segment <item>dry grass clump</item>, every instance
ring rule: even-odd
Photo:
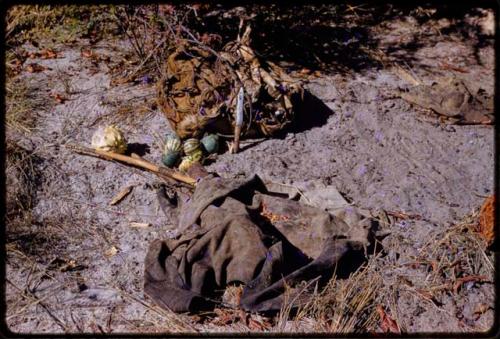
[[[15,77],[7,79],[6,84],[6,120],[7,134],[11,131],[29,134],[36,126],[36,111],[47,107],[47,100],[43,96],[39,95],[38,86],[34,82],[24,78]]]
[[[275,329],[276,331],[346,333],[365,333],[374,329],[379,318],[376,311],[377,300],[382,281],[380,276],[375,269],[376,257],[372,257],[367,264],[360,268],[347,279],[338,279],[334,276],[321,292],[316,292],[312,299],[303,307],[298,310],[295,316],[288,321],[290,310],[285,306],[280,314]]]
[[[18,145],[12,141],[8,141],[6,145],[6,165],[5,169],[6,179],[6,212],[5,219],[8,231],[17,225],[29,223],[31,214],[30,212],[33,205],[36,193],[37,180],[39,179],[40,174],[36,167],[37,157],[27,150]]]
[[[73,250],[76,242],[72,238],[76,238],[80,235],[71,230],[72,225],[71,220],[65,220],[65,218],[60,216],[55,216],[40,220],[30,219],[30,223],[26,223],[15,229],[9,229],[6,240],[7,242],[7,254],[14,252],[20,252],[38,262],[47,264],[52,260],[56,258],[65,259],[65,256]],[[82,242],[81,236],[77,240]]]
[[[416,260],[415,265],[426,265],[429,271],[423,286],[415,286],[423,297],[435,303],[440,304],[440,296],[444,293],[459,294],[466,283],[492,283],[494,274],[493,253],[487,250],[487,243],[478,232],[478,213],[474,212],[466,217],[458,224],[434,235],[420,251],[420,255]]]

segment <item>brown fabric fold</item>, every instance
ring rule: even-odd
[[[145,292],[161,306],[177,312],[194,312],[212,307],[219,302],[223,290],[230,284],[245,284],[240,304],[243,309],[250,311],[273,311],[281,309],[285,290],[288,286],[292,295],[300,290],[303,296],[294,299],[296,305],[307,301],[307,293],[297,287],[303,282],[323,283],[327,281],[343,258],[353,252],[362,253],[362,249],[368,244],[368,229],[371,221],[366,219],[354,225],[350,225],[325,211],[268,191],[265,184],[256,176],[247,180],[232,180],[209,176],[200,181],[192,197],[181,206],[179,228],[185,231],[178,239],[156,240],[150,246],[145,262]]]

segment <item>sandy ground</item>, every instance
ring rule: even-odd
[[[80,49],[87,45],[83,40],[78,46],[60,46],[61,58],[50,60],[32,60],[51,69],[37,74],[21,74],[41,97],[63,90],[61,72],[69,76],[73,93],[67,102],[36,111],[36,128],[30,135],[7,130],[7,137],[37,156],[38,182],[30,227],[7,226],[7,323],[12,332],[162,332],[176,330],[200,330],[202,326],[154,307],[142,292],[143,261],[149,242],[155,238],[176,236],[175,225],[160,211],[154,186],[158,180],[150,174],[114,163],[74,154],[63,146],[67,142],[89,145],[92,133],[100,125],[115,123],[125,132],[129,143],[138,144],[138,149],[148,148],[144,157],[154,162],[160,162],[159,137],[169,130],[166,118],[151,104],[155,94],[152,84],[111,85],[107,63],[101,62],[96,68],[80,56]],[[442,124],[434,117],[391,94],[395,89],[409,85],[390,64],[357,72],[323,75],[311,79],[306,87],[319,101],[295,130],[280,138],[245,144],[239,154],[221,154],[207,168],[225,177],[248,176],[256,173],[266,180],[305,187],[319,183],[336,187],[352,205],[375,211],[380,209],[421,216],[395,222],[382,242],[386,254],[380,261],[379,269],[384,278],[384,288],[392,290],[390,305],[402,329],[408,332],[486,331],[494,322],[494,289],[491,283],[469,283],[456,294],[446,293],[437,304],[408,291],[407,285],[421,286],[429,277],[425,268],[407,266],[418,257],[429,239],[438,238],[466,216],[479,208],[485,196],[492,194],[494,186],[494,132],[492,126],[459,126]],[[492,95],[494,84],[493,38],[479,47],[459,35],[431,32],[416,50],[399,50],[412,56],[411,71],[425,83],[453,73],[474,88],[481,87]],[[425,30],[410,18],[373,29],[380,39],[380,49],[387,49],[396,41],[420,34]],[[127,48],[117,41],[92,47],[99,54],[116,55]],[[115,194],[128,185],[134,185],[132,193],[116,206],[107,205]],[[465,69],[465,73],[441,69],[438,65],[444,60]],[[130,222],[151,223],[149,228],[131,228]],[[484,304],[486,308],[478,316],[475,309]],[[117,113],[126,104],[131,110]],[[116,255],[108,255],[111,248],[117,249]],[[398,53],[387,53],[396,61]]]

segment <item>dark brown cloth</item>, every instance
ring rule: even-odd
[[[318,208],[309,206],[268,191],[265,184],[256,176],[246,180],[232,180],[209,176],[201,179],[192,197],[182,205],[178,224],[183,233],[178,239],[156,240],[151,244],[145,260],[145,293],[161,306],[177,312],[196,311],[213,307],[228,284],[245,284],[240,304],[243,309],[250,311],[272,311],[281,309],[285,288],[290,287],[290,292],[303,281],[324,282],[330,278],[339,262],[353,251],[360,252],[367,245],[370,220],[364,219],[355,225],[349,225],[342,220]],[[296,305],[304,301],[304,296],[296,299]]]

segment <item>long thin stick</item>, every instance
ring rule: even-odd
[[[71,144],[67,144],[66,147],[71,150],[77,153],[96,157],[107,160],[116,160],[131,165],[145,169],[154,173],[163,179],[167,178],[176,180],[183,183],[194,186],[197,180],[191,177],[165,167],[159,166],[149,162],[141,158],[136,158],[112,152],[97,150],[82,146]]]

